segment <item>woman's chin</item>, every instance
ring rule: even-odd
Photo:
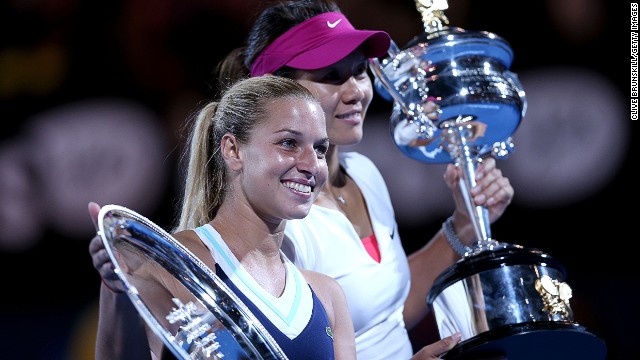
[[[307,216],[311,208],[313,202],[309,202],[309,203],[297,206],[296,207],[293,212],[292,211],[289,215],[289,219],[301,219]]]

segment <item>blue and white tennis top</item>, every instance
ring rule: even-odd
[[[286,270],[286,282],[283,294],[276,298],[264,290],[245,269],[228,247],[218,232],[211,225],[207,224],[194,230],[209,249],[216,262],[216,275],[238,296],[275,340],[289,359],[334,359],[333,336],[325,309],[297,267],[287,259],[285,255],[281,254]]]

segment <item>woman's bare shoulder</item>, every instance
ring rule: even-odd
[[[332,298],[337,295],[342,296],[343,291],[341,285],[333,278],[325,274],[309,270],[304,269],[300,269],[300,270],[308,284],[310,285],[317,294],[324,294],[328,295]]]
[[[185,230],[172,234],[172,236],[192,253],[202,261],[208,266],[213,269],[215,262],[211,254],[209,249],[194,230]]]

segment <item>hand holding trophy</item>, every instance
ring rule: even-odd
[[[483,156],[506,157],[513,149],[512,137],[526,112],[527,103],[524,90],[516,75],[509,70],[514,54],[507,41],[493,33],[450,27],[444,12],[448,7],[446,0],[416,0],[417,9],[421,14],[425,32],[415,37],[402,49],[393,42],[386,58],[371,60],[377,91],[393,103],[391,134],[395,144],[403,154],[423,163],[453,163],[463,169],[460,186],[476,235],[475,244],[461,251],[463,258],[439,275],[428,295],[427,302],[434,312],[441,339],[459,331],[463,340],[442,358],[451,359],[505,358],[511,360],[538,359],[605,359],[606,353],[604,342],[574,321],[569,301],[572,295],[571,288],[565,283],[566,273],[561,263],[542,251],[497,241],[491,237],[487,208],[474,205],[470,195],[476,168]]]

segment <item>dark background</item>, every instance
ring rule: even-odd
[[[0,4],[0,184],[0,268],[2,276],[2,309],[0,313],[0,352],[3,358],[36,359],[92,359],[99,279],[86,248],[94,232],[85,206],[89,200],[128,206],[169,230],[175,215],[180,186],[177,165],[185,134],[182,128],[186,120],[212,93],[210,73],[216,61],[241,43],[261,1],[103,1],[44,0],[27,2],[13,1]],[[537,1],[522,3],[503,1],[450,1],[446,13],[454,26],[497,33],[511,44],[515,57],[511,70],[520,75],[530,106],[514,138],[517,151],[500,165],[516,189],[514,202],[492,229],[495,239],[542,249],[564,263],[574,295],[571,301],[575,320],[606,341],[609,359],[631,359],[640,356],[635,339],[639,317],[635,292],[637,281],[637,194],[632,187],[632,166],[637,163],[637,127],[629,115],[629,5],[598,0]],[[387,134],[390,103],[376,96],[368,118],[365,139],[358,149],[376,160],[389,184],[407,253],[423,245],[437,230],[450,211],[451,203],[441,181],[442,166],[417,163],[397,151]],[[400,47],[423,30],[412,0],[338,1],[356,27],[387,30]],[[416,348],[435,338],[431,318],[411,333]]]

